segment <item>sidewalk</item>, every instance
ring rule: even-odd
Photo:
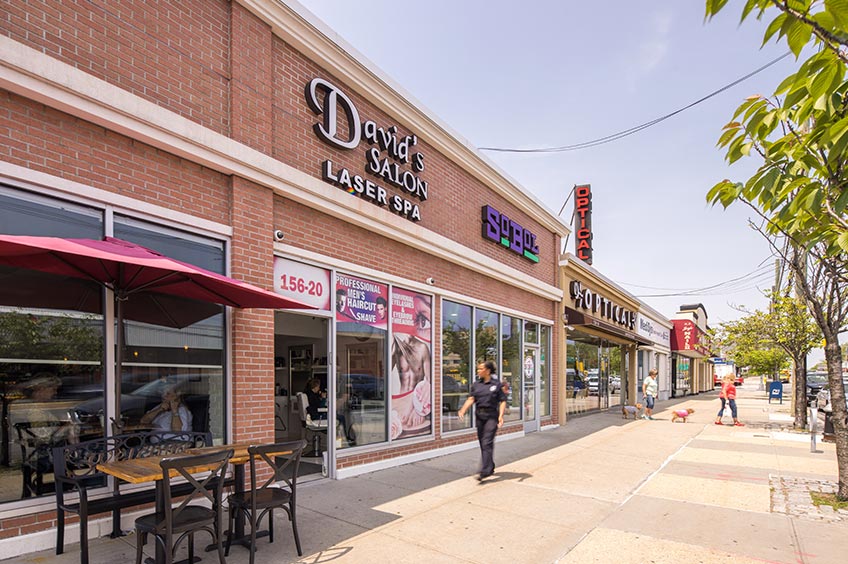
[[[837,479],[834,445],[818,442],[818,453],[810,453],[809,435],[790,432],[789,402],[768,404],[765,392],[743,387],[739,391],[740,418],[746,427],[716,426],[712,422],[719,403],[715,392],[661,403],[653,421],[626,421],[613,412],[574,418],[562,428],[496,444],[497,476],[479,484],[472,476],[480,455],[476,449],[339,481],[312,482],[299,489],[298,525],[305,556],[297,559],[289,523],[281,516],[275,519],[275,544],[260,539],[256,563],[369,563],[373,562],[458,563],[735,563],[845,563],[848,552],[848,514],[814,508],[806,490],[826,488]],[[99,539],[91,542],[92,563],[134,562],[134,535],[119,540]],[[61,557],[47,551],[16,559],[20,562],[70,564],[79,562],[78,545],[70,545]],[[687,424],[670,422],[671,408],[695,408]],[[234,546],[227,562],[247,563],[248,550]],[[205,553],[203,562],[218,562],[213,553]]]

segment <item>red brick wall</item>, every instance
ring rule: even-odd
[[[234,2],[232,17],[232,37],[231,56],[232,60],[231,107],[232,138],[267,154],[273,153],[273,122],[271,118],[274,95],[272,88],[272,34],[270,28],[241,6]]]
[[[286,234],[286,243],[357,264],[421,282],[430,276],[434,277],[440,286],[479,299],[502,304],[520,305],[522,311],[549,318],[555,316],[555,307],[549,300],[524,292],[519,289],[453,263],[435,258],[428,254],[395,241],[381,237],[367,230],[316,211],[296,202],[278,197],[275,201],[275,225],[283,226]],[[492,260],[491,268],[497,269],[499,265]],[[339,190],[340,197],[352,197]]]
[[[228,177],[124,136],[0,89],[0,160],[139,200],[192,214],[215,222],[230,223]]]
[[[235,310],[233,330],[232,413],[233,439],[237,442],[272,442],[274,438],[273,418],[274,408],[274,310]],[[273,268],[273,238],[269,229],[272,221],[273,199],[269,191],[240,178],[233,178],[233,207],[232,275],[236,278],[268,289],[272,288]]]
[[[16,0],[4,2],[0,15],[0,33],[194,121],[219,133],[227,134],[229,130],[228,110],[230,1],[226,0],[65,0]]]
[[[344,151],[333,148],[318,139],[311,128],[323,118],[314,114],[305,102],[304,87],[315,77],[326,79],[346,92],[356,107],[362,121],[371,120],[381,127],[399,126],[398,136],[414,134],[420,138],[415,150],[425,154],[425,169],[419,176],[429,183],[429,199],[420,203],[422,218],[421,225],[490,257],[494,261],[508,265],[549,284],[557,285],[555,257],[559,254],[557,237],[444,156],[437,153],[419,131],[411,131],[401,127],[397,120],[377,110],[374,105],[348,88],[337,78],[307,59],[279,38],[274,38],[274,157],[312,176],[321,178],[321,163],[328,159],[383,186],[392,194],[403,195],[402,191],[391,186],[383,180],[365,173],[365,152],[370,146],[364,139],[356,150]],[[481,236],[481,207],[486,204],[491,205],[537,235],[542,262],[535,264]],[[346,123],[340,114],[340,137],[345,137]],[[338,188],[338,198],[353,197]]]
[[[303,88],[314,77],[324,77],[343,89],[345,85],[272,35],[270,29],[238,4],[222,0],[187,0],[179,3],[166,0],[98,0],[55,3],[48,0],[22,0],[6,6],[0,32],[178,114],[274,156],[309,174],[320,177],[320,163],[328,158],[354,171],[363,171],[365,142],[355,151],[336,151],[319,141],[311,131],[316,118],[305,103]],[[557,238],[440,154],[422,137],[416,149],[426,155],[426,169],[420,176],[429,183],[429,199],[421,204],[422,225],[550,284],[555,284],[555,257],[558,253]],[[538,235],[542,263],[536,265],[480,237],[480,207],[489,203]],[[376,110],[373,104],[346,88],[364,120],[371,119],[384,128],[397,124],[397,120]],[[423,133],[400,128],[399,135]],[[387,186],[391,193],[401,193]]]

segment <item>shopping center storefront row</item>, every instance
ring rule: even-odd
[[[338,478],[476,445],[473,416],[456,416],[480,361],[494,360],[508,385],[508,413],[501,434],[515,437],[561,423],[560,349],[563,337],[558,249],[568,229],[562,221],[347,48],[311,15],[273,0],[191,0],[171,5],[166,19],[158,5],[118,0],[104,7],[19,2],[0,26],[0,138],[0,233],[90,239],[109,236],[130,241],[171,257],[304,301],[314,310],[236,310],[174,298],[150,307],[183,316],[166,320],[140,308],[127,315],[117,340],[113,292],[80,280],[0,266],[0,373],[3,414],[0,459],[0,555],[9,556],[53,546],[55,507],[49,461],[32,449],[110,434],[137,423],[171,391],[181,397],[187,428],[211,432],[215,443],[280,441],[305,436],[311,441],[303,472]],[[617,329],[608,335],[588,322],[583,340],[594,338],[595,358],[583,368],[630,364],[627,374],[635,374],[634,329],[606,320]],[[60,435],[21,434],[41,421],[69,430]],[[91,524],[92,537],[111,529],[106,518]],[[115,370],[116,342],[123,342],[121,370]],[[314,404],[307,406],[305,392],[315,389]]]
[[[636,330],[640,302],[593,267],[568,252],[560,259],[564,306],[566,372],[561,401],[566,414],[577,414],[614,407],[623,404],[634,404],[641,399],[642,367],[646,375],[648,368],[638,361],[648,358],[638,347],[650,347],[654,342]],[[654,366],[659,362],[654,358]]]

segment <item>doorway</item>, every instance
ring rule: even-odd
[[[276,312],[274,338],[275,373],[274,384],[275,408],[274,415],[275,441],[280,442],[305,438],[308,443],[301,460],[298,479],[307,481],[320,478],[331,473],[330,445],[327,439],[328,413],[333,413],[328,387],[332,354],[329,343],[330,320],[325,317],[284,312]],[[307,409],[316,417],[306,417],[307,411],[302,408],[308,403],[305,392],[316,383],[318,388],[316,405]],[[334,421],[329,421],[329,428],[333,427]]]
[[[522,367],[523,383],[523,409],[524,429],[525,433],[538,431],[540,427],[539,408],[539,387],[541,378],[538,347],[525,346],[524,350]]]

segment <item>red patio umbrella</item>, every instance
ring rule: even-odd
[[[108,237],[102,240],[25,236],[0,235],[0,265],[92,281],[112,290],[115,294],[118,343],[116,365],[120,384],[123,348],[123,322],[125,318],[174,327],[184,327],[219,312],[217,304],[240,308],[310,309],[314,307],[261,288],[168,257],[149,249],[120,239]],[[23,306],[99,311],[99,296],[90,292],[90,284],[71,285],[72,291],[56,292],[49,279],[31,273],[22,279],[16,274],[14,283],[0,283],[0,303]],[[175,297],[193,300],[189,306]]]

